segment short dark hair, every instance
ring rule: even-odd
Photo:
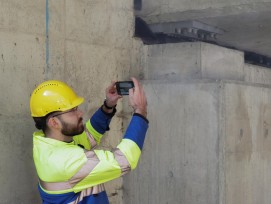
[[[48,119],[50,116],[59,111],[55,111],[57,112],[52,112],[46,115],[47,116],[39,117],[33,117],[35,124],[36,128],[43,131],[45,133],[48,129],[48,124],[47,126]]]
[[[36,128],[43,131],[44,132],[46,131],[48,127],[47,124],[47,120],[48,116],[43,116],[45,117],[33,117],[35,124]]]

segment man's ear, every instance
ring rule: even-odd
[[[53,129],[57,129],[61,128],[61,124],[59,120],[59,119],[56,118],[56,117],[52,117],[48,119],[48,127],[49,127]]]

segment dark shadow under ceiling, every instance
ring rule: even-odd
[[[136,16],[135,21],[135,37],[141,38],[144,44],[148,45],[157,44],[173,43],[186,42],[204,42],[218,45],[224,47],[241,51],[245,52],[244,53],[245,62],[251,64],[271,68],[271,57],[268,56],[261,53],[254,52],[248,47],[247,51],[245,46],[239,46],[241,45],[230,40],[226,37],[222,37],[224,31],[215,27],[213,28],[204,23],[194,21],[190,22],[189,21],[183,22],[147,24],[142,18]]]

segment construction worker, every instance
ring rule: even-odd
[[[30,99],[30,105],[31,113],[37,128],[41,130],[33,133],[33,153],[34,161],[39,179],[39,183],[38,187],[43,203],[62,204],[66,203],[95,204],[105,204],[109,203],[104,187],[103,183],[119,177],[136,168],[141,152],[148,127],[147,112],[147,102],[144,91],[138,80],[132,78],[135,87],[129,90],[129,100],[130,104],[134,110],[130,123],[121,141],[115,150],[111,151],[97,150],[93,148],[100,144],[102,136],[109,128],[110,122],[116,111],[117,100],[121,98],[117,93],[114,82],[106,90],[106,98],[103,104],[85,124],[83,124],[82,111],[77,107],[83,103],[84,99],[76,95],[74,91],[66,84],[60,81],[52,80],[41,83],[33,92]]]

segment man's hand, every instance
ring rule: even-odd
[[[112,81],[112,82],[109,87],[106,88],[106,105],[109,107],[115,107],[117,103],[118,99],[122,98],[122,96],[118,95],[115,84],[116,82],[117,81]]]
[[[130,104],[133,108],[135,113],[137,113],[142,115],[145,117],[147,117],[147,100],[143,88],[136,78],[133,77],[131,78],[134,84],[134,88],[130,89],[129,90],[129,98]]]

